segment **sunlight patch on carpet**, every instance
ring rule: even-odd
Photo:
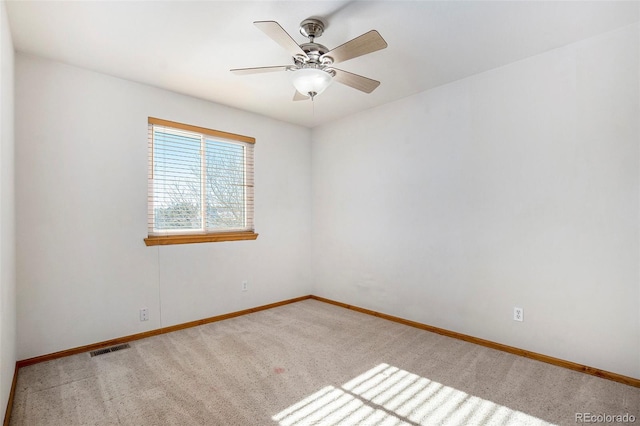
[[[413,425],[514,425],[552,425],[531,415],[500,405],[406,371],[383,363],[356,377],[338,388],[328,386],[289,407],[271,418],[282,426],[321,425],[325,426],[350,425],[382,425],[386,426]]]

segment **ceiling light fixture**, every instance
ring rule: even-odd
[[[322,44],[316,43],[315,39],[323,34],[325,26],[324,21],[314,18],[309,18],[301,22],[299,30],[300,34],[308,38],[308,43],[298,44],[276,21],[255,21],[254,25],[289,52],[293,60],[293,65],[280,65],[274,66],[232,69],[231,71],[239,75],[286,71],[292,72],[291,80],[296,89],[293,101],[311,100],[326,89],[335,78],[337,82],[369,94],[379,86],[380,82],[360,75],[334,68],[334,64],[345,61],[386,48],[387,43],[376,30],[372,30],[341,45],[331,50]]]
[[[314,97],[322,93],[333,81],[333,76],[330,72],[317,68],[302,68],[293,71],[291,79],[294,86],[299,93],[303,95],[308,96],[313,100]]]

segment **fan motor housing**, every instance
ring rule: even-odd
[[[329,51],[329,49],[323,45],[316,43],[305,43],[300,45],[301,49],[308,55],[309,60],[304,62],[315,63],[320,63],[320,57]]]

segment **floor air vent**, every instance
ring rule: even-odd
[[[108,353],[117,351],[130,348],[130,344],[123,344],[119,345],[108,348],[101,349],[93,351],[90,352],[91,357],[102,355]]]

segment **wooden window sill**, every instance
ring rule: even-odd
[[[150,236],[144,239],[145,244],[148,246],[165,245],[184,244],[231,241],[248,240],[255,240],[259,234],[249,231],[247,232],[226,232],[206,234],[180,235]]]

